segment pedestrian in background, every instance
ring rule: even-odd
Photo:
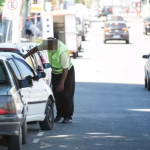
[[[127,15],[128,17],[129,12],[129,8],[128,6],[126,10]]]
[[[30,41],[32,36],[32,31],[31,33],[30,27],[32,23],[32,21],[31,20],[27,18],[25,24],[25,28],[24,26],[25,30],[26,38],[29,42]]]
[[[63,118],[65,119],[61,122],[64,123],[71,123],[74,110],[74,101],[75,81],[75,76],[74,67],[71,61],[70,55],[69,57],[70,52],[66,46],[65,44],[60,41],[53,38],[48,38],[48,40],[44,42],[40,46],[36,47],[31,50],[25,55],[20,55],[25,58],[35,53],[40,50],[47,49],[47,53],[52,69],[52,87],[56,103],[57,113],[57,115],[54,121],[57,122]]]

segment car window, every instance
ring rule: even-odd
[[[32,56],[30,57],[34,66],[35,71],[37,68],[37,64]]]
[[[18,79],[19,79],[23,78],[21,76],[21,74],[18,69],[15,63],[12,59],[9,59],[9,63],[14,71],[15,74]]]
[[[42,68],[43,66],[43,64],[40,57],[40,56],[36,53],[34,54],[37,60],[39,66],[40,65]]]
[[[26,62],[35,70],[36,69],[36,65],[32,57],[28,57],[27,59],[26,57]]]
[[[108,27],[111,28],[126,28],[127,27],[126,24],[122,23],[109,23],[105,26],[108,28]]]
[[[0,60],[0,85],[3,84],[10,84],[8,74],[4,64],[2,60]]]
[[[150,18],[146,19],[149,21],[150,21]]]
[[[15,84],[16,89],[19,89],[19,83],[17,77],[15,73],[15,69],[14,71],[13,69],[10,64],[11,63],[6,62],[7,65],[10,73],[13,80],[14,86]]]
[[[20,70],[23,77],[24,78],[28,76],[30,76],[34,77],[34,75],[31,68],[22,60],[20,59],[15,59],[15,61],[18,67],[19,67],[19,71]]]
[[[123,21],[124,20],[123,17],[119,16],[112,16],[107,18],[109,19],[107,20],[118,21]]]

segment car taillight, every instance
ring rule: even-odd
[[[124,28],[121,30],[128,32],[128,28]]]
[[[0,115],[11,114],[16,114],[16,109],[13,98],[12,96],[0,96]]]
[[[109,28],[108,30],[106,27],[105,32],[109,32]]]
[[[112,9],[110,9],[110,12],[112,12]]]
[[[44,57],[42,55],[41,58],[43,63],[47,63]]]

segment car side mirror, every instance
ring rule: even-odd
[[[37,75],[38,79],[45,78],[46,77],[46,73],[44,72],[38,72]]]
[[[149,55],[143,55],[142,58],[147,59],[149,58]]]
[[[32,79],[22,79],[24,80],[19,80],[19,82],[20,88],[24,88],[31,87],[33,86],[33,82]]]
[[[104,29],[104,27],[101,27],[101,29]]]
[[[38,65],[37,70],[39,72],[44,71],[43,67]]]
[[[129,26],[128,28],[130,28]]]
[[[51,68],[51,67],[50,63],[44,63],[43,65],[44,69]]]

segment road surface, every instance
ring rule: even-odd
[[[150,150],[150,93],[144,87],[144,67],[146,60],[141,59],[143,54],[149,54],[150,50],[150,35],[146,36],[142,34],[142,30],[143,26],[141,20],[128,19],[128,26],[130,26],[130,44],[126,44],[123,42],[113,41],[103,45],[103,29],[101,29],[104,23],[97,19],[92,21],[92,26],[89,30],[86,42],[83,42],[83,48],[79,58],[73,61],[76,72],[76,80],[75,105],[75,111],[72,124],[68,124],[56,123],[52,131],[40,131],[40,128],[38,124],[28,126],[28,144],[23,145],[23,150]]]

